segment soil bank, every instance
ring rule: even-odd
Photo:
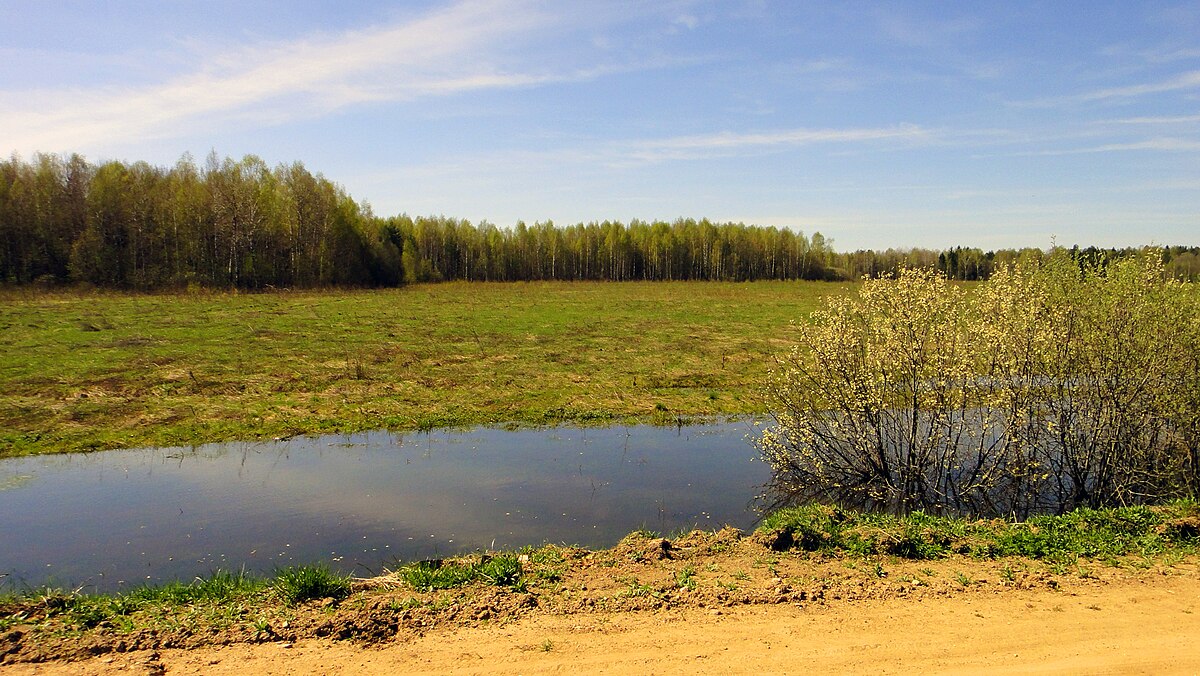
[[[124,654],[75,663],[12,665],[4,673],[22,674],[180,673],[212,674],[571,673],[1088,673],[1197,673],[1200,669],[1200,579],[1193,575],[1128,580],[1072,590],[1019,590],[989,595],[968,594],[911,601],[868,600],[821,606],[772,605],[746,606],[718,612],[693,608],[674,611],[531,616],[507,625],[440,630],[412,640],[367,647],[326,640]]]

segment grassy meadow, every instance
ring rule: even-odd
[[[403,430],[482,424],[603,423],[642,419],[665,424],[697,416],[755,413],[765,410],[759,394],[769,364],[793,341],[789,321],[803,321],[825,296],[846,293],[851,285],[814,282],[451,283],[382,290],[220,294],[137,294],[10,291],[0,299],[0,456],[208,442],[384,428]]]

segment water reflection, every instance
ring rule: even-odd
[[[605,547],[640,526],[661,531],[730,524],[748,528],[755,517],[748,504],[770,473],[746,438],[755,428],[744,420],[713,425],[677,428],[631,427],[510,431],[483,429],[397,436],[382,432],[261,444],[226,444],[0,460],[0,573],[10,585],[37,585],[45,582],[107,590],[172,579],[186,579],[220,568],[267,572],[280,565],[324,561],[343,571],[366,574],[393,562],[486,548],[511,548],[550,541]]]

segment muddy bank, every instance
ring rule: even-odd
[[[152,670],[175,663],[184,671],[201,669],[203,658],[225,663],[236,653],[235,664],[262,655],[290,656],[328,650],[344,656],[389,654],[388,668],[403,668],[417,647],[453,643],[463,636],[492,637],[496,651],[513,642],[515,633],[543,626],[547,638],[530,644],[529,657],[561,656],[567,645],[603,645],[604,627],[629,624],[655,636],[655,625],[675,626],[681,646],[708,636],[713,647],[748,641],[762,649],[762,642],[751,633],[734,640],[729,632],[758,632],[775,620],[814,622],[822,616],[859,632],[858,615],[866,609],[886,617],[912,616],[915,628],[945,619],[940,607],[964,608],[978,603],[999,626],[1019,616],[1038,615],[1044,627],[1053,626],[1082,598],[1094,598],[1095,617],[1111,617],[1114,602],[1129,605],[1140,594],[1153,594],[1155,605],[1178,595],[1179,607],[1138,606],[1139,612],[1163,612],[1163,621],[1195,628],[1200,582],[1196,557],[1131,558],[1104,563],[1079,560],[1070,565],[1013,558],[989,560],[958,556],[931,561],[909,561],[886,556],[862,557],[774,551],[770,539],[726,529],[715,532],[696,532],[671,540],[633,533],[612,549],[596,551],[566,547],[545,547],[522,554],[523,582],[510,588],[476,582],[454,589],[419,591],[395,575],[354,581],[354,592],[344,599],[325,598],[297,605],[265,605],[245,613],[182,612],[149,628],[129,630],[106,621],[84,631],[58,626],[32,598],[25,607],[0,607],[2,617],[27,617],[28,623],[12,622],[0,636],[4,667],[21,672],[53,666],[83,671],[121,665]],[[879,646],[894,640],[927,647],[929,635],[878,638]],[[414,662],[409,666],[444,670],[453,663],[434,665]],[[1044,631],[1027,638],[1048,642]],[[681,657],[672,653],[647,659]]]

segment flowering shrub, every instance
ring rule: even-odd
[[[798,329],[799,343],[773,370],[768,385],[776,422],[759,439],[759,450],[775,471],[766,497],[772,507],[818,499],[896,513],[915,511],[1027,515],[1031,513],[1135,504],[1197,494],[1200,422],[1200,296],[1195,285],[1169,280],[1153,253],[1100,265],[1080,264],[1062,250],[1000,269],[991,279],[968,291],[928,269],[905,269],[892,278],[864,281],[857,297],[833,299]]]

